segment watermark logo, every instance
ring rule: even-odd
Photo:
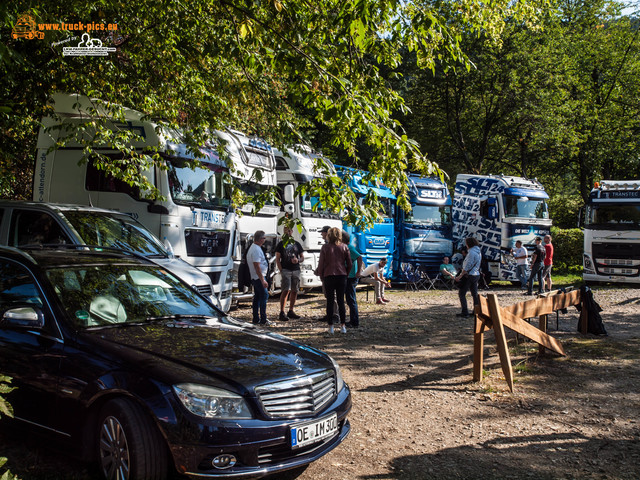
[[[109,52],[116,52],[116,47],[103,47],[101,39],[91,38],[88,33],[84,33],[77,47],[63,47],[63,56],[107,56]]]
[[[44,32],[38,31],[35,20],[28,14],[23,14],[18,18],[16,23],[12,30],[12,37],[15,39],[21,38],[30,39],[44,39]]]

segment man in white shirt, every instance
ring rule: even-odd
[[[268,262],[264,253],[262,247],[266,240],[265,232],[260,230],[255,232],[252,244],[249,249],[246,256],[251,278],[254,294],[252,305],[253,311],[253,324],[267,325],[271,322],[267,321],[266,310],[268,296],[268,284],[266,277],[268,266]]]
[[[522,246],[522,242],[518,239],[515,244],[516,249],[511,249],[511,252],[516,260],[517,265],[516,268],[516,274],[521,284],[521,288],[524,289],[527,287],[527,265],[528,253],[526,249]]]
[[[363,279],[361,283],[369,284],[373,284],[376,298],[376,304],[385,304],[391,301],[384,298],[384,292],[385,286],[391,287],[391,284],[384,277],[384,269],[388,260],[384,258],[380,260],[380,261],[370,265],[365,268],[359,276]]]

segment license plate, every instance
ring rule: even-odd
[[[335,435],[338,431],[337,415],[335,413],[330,416],[316,421],[303,423],[292,426],[290,430],[291,436],[291,448],[296,449],[311,444],[316,443],[324,439]]]

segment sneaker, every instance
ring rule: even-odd
[[[379,299],[377,301],[376,299],[376,304],[385,304],[385,302],[383,300]]]
[[[328,331],[329,334],[334,334],[334,329],[333,325],[330,325]]]
[[[457,312],[456,317],[465,318],[470,317],[470,314],[466,313],[458,313]]]
[[[288,316],[282,311],[281,311],[278,318],[279,321],[285,321],[285,322],[289,320],[290,319],[286,317]]]
[[[347,332],[346,325],[344,324],[342,324],[341,329],[341,333],[346,334]]]
[[[272,326],[273,324],[274,323],[268,320],[263,321],[259,322],[259,325],[266,326]]]
[[[386,303],[392,302],[391,301],[385,298],[382,298],[382,301]]]
[[[291,310],[287,313],[287,317],[290,319],[299,319],[302,318],[298,315],[292,310]]]

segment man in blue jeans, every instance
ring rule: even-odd
[[[266,277],[268,266],[268,262],[261,246],[266,242],[265,231],[260,230],[255,232],[253,242],[247,253],[247,263],[249,268],[254,294],[252,305],[253,311],[253,324],[268,325],[272,323],[267,320],[266,309],[268,297],[268,284]]]
[[[533,295],[533,283],[537,276],[538,283],[538,295],[544,292],[543,276],[542,276],[544,265],[543,263],[545,259],[546,253],[544,248],[542,245],[542,238],[536,236],[535,241],[535,249],[532,255],[531,273],[528,282],[528,286],[527,295]]]
[[[468,253],[464,260],[461,271],[455,279],[460,284],[459,291],[459,296],[462,311],[455,316],[462,317],[470,317],[467,305],[466,296],[467,290],[471,293],[474,307],[479,303],[478,288],[478,282],[480,278],[480,267],[482,256],[478,240],[472,236],[465,239],[466,246],[468,249]]]
[[[359,328],[359,321],[358,308],[356,294],[356,289],[359,279],[359,275],[361,272],[363,267],[363,263],[361,255],[357,250],[350,242],[350,237],[348,233],[342,230],[342,242],[348,246],[352,263],[352,268],[348,275],[346,288],[345,292],[346,302],[349,308],[350,316],[350,322],[346,323],[346,327]]]

